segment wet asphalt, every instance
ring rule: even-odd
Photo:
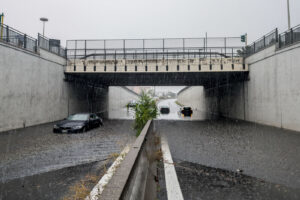
[[[19,199],[18,196],[8,196],[10,190],[15,193],[21,195],[23,190],[27,194],[29,190],[33,194],[46,193],[43,199],[58,199],[57,196],[48,195],[60,191],[54,189],[49,192],[49,187],[66,180],[65,189],[69,187],[68,182],[68,176],[74,174],[71,169],[82,173],[83,176],[87,174],[91,168],[106,160],[113,153],[119,153],[126,145],[131,143],[136,139],[134,131],[132,128],[133,121],[127,120],[109,120],[104,122],[104,126],[94,129],[82,134],[56,134],[52,133],[52,128],[55,123],[51,123],[0,133],[0,199]],[[75,178],[71,178],[71,182],[76,180],[76,175]],[[28,197],[23,199],[37,199]],[[22,183],[27,183],[22,188]],[[81,174],[77,173],[79,179]],[[13,191],[13,188],[20,191]],[[23,189],[26,185],[27,189]],[[39,185],[36,187],[33,185]],[[47,182],[47,184],[42,183]]]
[[[219,187],[224,187],[214,183],[217,178],[206,178],[204,183],[201,173],[198,178],[188,169],[196,166],[214,168],[214,177],[218,177],[217,172],[224,169],[226,173],[236,172],[237,169],[243,170],[242,174],[246,177],[253,177],[248,179],[252,185],[259,185],[252,190],[259,195],[249,195],[251,192],[242,192],[242,188],[248,188],[240,185],[234,187],[225,189],[223,194],[229,193],[234,194],[240,190],[239,195],[232,199],[255,199],[258,197],[267,197],[257,199],[279,199],[272,196],[260,195],[258,191],[276,195],[280,193],[271,193],[276,185],[288,192],[287,196],[282,195],[283,199],[299,199],[300,183],[300,133],[262,125],[240,121],[222,119],[218,121],[167,121],[159,120],[155,121],[155,129],[161,134],[166,136],[168,140],[173,159],[184,164],[185,168],[176,167],[178,177],[186,199],[221,199],[217,192]],[[205,185],[218,185],[215,187],[210,187],[210,192],[216,195],[209,198],[202,195],[209,190],[200,190]],[[261,180],[265,183],[263,187],[257,183]],[[241,177],[236,179],[237,182],[245,180]],[[188,197],[192,194],[193,198]],[[204,193],[196,193],[200,191]]]
[[[175,164],[178,177],[185,199],[299,199],[300,183],[300,133],[241,121],[226,120],[212,121],[171,121],[159,120],[154,123],[156,131],[167,137]],[[105,122],[104,126],[82,134],[52,134],[52,123],[6,132],[0,133],[0,199],[61,199],[68,194],[70,186],[79,181],[85,176],[91,173],[101,174],[105,160],[113,153],[120,152],[125,145],[133,142],[136,138],[132,126],[134,121],[126,120],[110,120]],[[243,170],[242,174],[235,173],[237,169]],[[162,192],[162,199],[166,198],[166,193]],[[161,185],[162,190],[165,185]]]

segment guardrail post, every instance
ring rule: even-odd
[[[34,51],[37,52],[38,44],[38,40],[36,38],[35,42],[35,46]]]
[[[77,55],[77,39],[75,42],[75,46],[74,59],[75,60],[77,56],[76,53]]]
[[[40,34],[38,32],[38,44],[40,47]]]
[[[224,53],[226,57],[226,48],[227,44],[226,37],[224,39],[224,44],[225,52]]]
[[[24,36],[24,44],[23,45],[26,50],[27,44],[27,40],[26,42],[27,38],[26,40],[27,37],[25,33]]]
[[[183,58],[185,58],[185,39],[183,37]]]
[[[125,44],[126,46],[125,42],[125,38],[123,41],[123,59],[126,60],[125,49]]]
[[[85,42],[85,50],[84,48],[85,52],[85,59],[86,57],[86,39]]]
[[[9,26],[6,26],[6,41],[9,42]]]
[[[265,35],[263,37],[264,47],[265,49],[266,45]]]
[[[204,41],[203,48],[204,48],[204,52],[202,53],[204,53],[204,57],[206,57],[206,48],[205,50],[206,46],[205,48],[206,44],[206,39],[205,37],[203,41]]]
[[[290,38],[291,42],[290,40],[291,43],[289,44],[293,44],[293,35],[294,37],[293,33],[293,29],[290,29],[290,34],[291,34]]]
[[[143,60],[144,58],[144,52],[145,44],[145,40],[143,38]]]
[[[276,44],[279,40],[278,29],[277,27],[275,31],[276,37]]]
[[[164,53],[165,45],[164,38],[163,40],[163,61],[164,59]]]

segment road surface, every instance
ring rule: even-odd
[[[177,104],[176,103],[177,99],[167,99],[165,100],[160,100],[157,105],[158,107],[159,108],[163,106],[168,106],[170,109],[170,113],[168,114],[160,114],[158,117],[158,119],[163,120],[183,120],[187,121],[200,120],[204,120],[205,118],[203,114],[199,110],[192,108],[193,112],[193,113],[192,117],[185,117],[181,116],[180,109],[182,107]]]
[[[72,175],[74,170],[81,171],[85,176],[89,171],[89,169],[99,165],[99,162],[106,160],[113,153],[117,153],[121,151],[125,145],[130,144],[136,139],[132,126],[133,121],[125,120],[110,120],[104,122],[104,126],[87,132],[82,134],[56,134],[52,133],[52,128],[54,123],[50,123],[7,132],[0,133],[0,199],[6,197],[8,190],[12,188],[16,190],[20,189],[28,195],[28,190],[23,190],[23,182],[25,181],[32,194],[43,194],[42,199],[56,199],[54,198],[47,198],[46,194],[59,192],[53,188],[50,191],[44,188],[30,187],[31,184],[45,186],[41,181],[47,177],[57,176],[57,179],[53,178],[46,181],[49,187],[61,182],[67,182],[61,186],[66,191],[69,187],[67,180],[73,177],[68,177],[68,174]],[[18,195],[10,199],[19,199]],[[27,199],[36,199],[29,195]],[[21,191],[14,193],[22,195]],[[77,172],[77,178],[80,178]]]
[[[288,196],[285,196],[281,193],[273,193],[284,199],[300,199],[300,193],[294,191],[300,191],[300,134],[296,132],[239,121],[224,120],[216,121],[172,121],[158,120],[154,122],[156,130],[161,134],[166,136],[169,143],[172,156],[176,163],[180,183],[186,199],[198,199],[196,198],[188,198],[192,195],[197,196],[205,195],[200,192],[215,191],[216,195],[211,198],[203,198],[206,199],[218,199],[217,191],[222,187],[221,194],[234,193],[238,190],[242,195],[231,199],[256,199],[247,196],[258,191],[270,193],[268,189],[277,187],[287,192]],[[220,174],[226,178],[232,177],[231,172],[236,172],[238,169],[243,171],[243,175],[255,178],[249,180],[246,176],[236,180],[248,180],[252,183],[246,187],[236,184],[241,190],[235,187],[231,188],[226,187],[227,183],[217,184],[211,183],[215,181],[203,176],[203,172],[207,171],[209,172],[218,173],[222,170],[228,170]],[[206,190],[200,184],[213,185]],[[260,180],[267,182],[263,186],[259,185]],[[196,174],[189,169],[198,169]],[[246,192],[240,191],[244,188],[249,188]],[[271,195],[268,199],[278,199]],[[222,180],[222,176],[217,178]],[[212,169],[207,168],[212,167]]]

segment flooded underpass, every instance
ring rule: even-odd
[[[300,137],[298,133],[291,131],[239,121],[225,120],[215,121],[169,121],[155,120],[156,129],[161,135],[166,137],[169,144],[180,186],[185,199],[265,199],[300,199],[300,194],[299,190],[300,186],[300,159],[299,155],[300,151]]]
[[[197,199],[210,200],[225,199],[229,200],[272,199],[300,199],[300,175],[300,137],[299,133],[282,129],[246,122],[221,118],[217,120],[208,119],[207,115],[198,99],[183,94],[171,97],[164,94],[158,96],[154,95],[150,98],[155,99],[159,114],[154,121],[154,130],[161,136],[167,139],[178,180],[184,199],[191,200]],[[82,134],[55,134],[51,131],[55,123],[51,123],[0,133],[0,167],[1,171],[0,200],[9,199],[15,200],[22,199],[34,200],[43,199],[59,199],[68,200],[85,198],[111,165],[116,157],[125,146],[133,143],[137,137],[134,129],[135,107],[139,100],[141,94],[122,87],[110,87],[110,93],[108,115],[110,119],[104,120],[104,126],[91,130]],[[162,200],[167,199],[167,190],[164,172],[164,163],[162,159],[158,166],[158,174],[159,190],[158,199]],[[190,107],[193,112],[191,117],[184,117],[181,112],[182,107]],[[169,112],[164,114],[160,113],[160,108],[168,108]],[[189,92],[195,90],[185,89]]]
[[[50,123],[7,132],[0,133],[0,166],[1,172],[0,195],[0,199],[73,199],[72,196],[76,192],[76,186],[82,191],[81,183],[85,182],[86,190],[90,190],[98,181],[109,166],[117,154],[127,145],[132,143],[136,138],[132,126],[133,121],[127,120],[105,120],[103,126],[81,134],[53,134],[52,129],[54,123]]]

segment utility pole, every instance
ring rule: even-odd
[[[48,19],[44,17],[40,18],[40,22],[41,20],[43,24],[43,35],[44,37],[45,29],[45,22],[48,22]]]
[[[288,29],[290,30],[291,29],[291,25],[290,14],[290,9],[289,0],[287,0],[287,6],[288,20]]]

